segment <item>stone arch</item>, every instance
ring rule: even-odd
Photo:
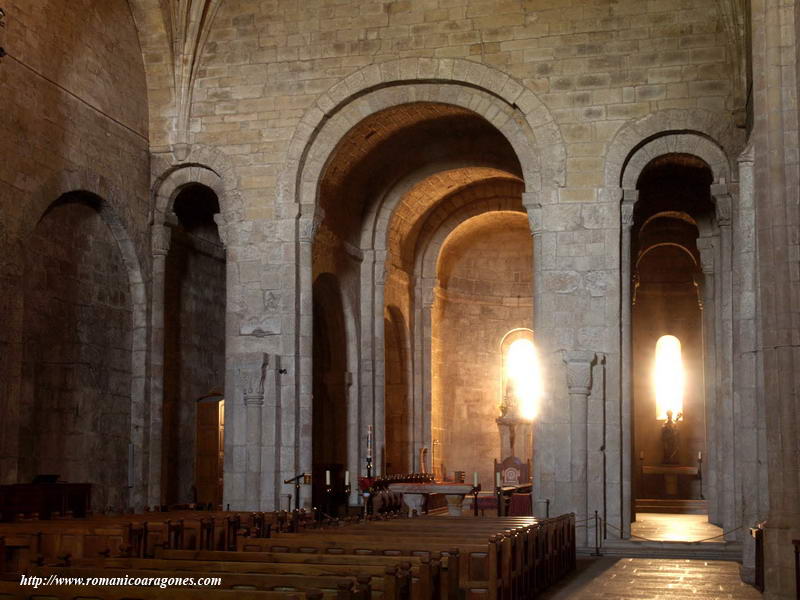
[[[604,178],[605,185],[608,190],[619,188],[632,190],[641,171],[651,159],[663,154],[674,153],[692,154],[705,161],[712,170],[715,183],[725,183],[737,180],[736,158],[740,152],[743,144],[742,134],[735,129],[730,119],[722,119],[714,113],[700,109],[691,110],[669,109],[656,112],[625,125],[614,138],[606,155]]]
[[[194,183],[205,185],[214,191],[220,203],[220,212],[217,221],[223,241],[227,245],[227,226],[242,219],[244,205],[232,162],[228,156],[216,149],[200,145],[192,147],[191,153],[184,162],[177,164],[170,164],[163,159],[153,166],[154,173],[152,191],[154,199],[155,223],[163,224],[167,214],[171,212],[174,199],[182,187]]]
[[[146,403],[147,349],[147,291],[136,247],[118,211],[124,207],[125,194],[106,178],[87,169],[81,168],[62,171],[45,183],[31,199],[31,207],[26,211],[22,231],[25,238],[29,235],[53,203],[66,194],[73,192],[86,192],[99,199],[98,214],[109,229],[118,246],[127,275],[131,302],[131,424],[130,439],[134,449],[133,471],[130,475],[135,483],[129,500],[132,507],[139,508],[144,504],[146,486],[143,482],[145,473]]]
[[[241,199],[238,192],[222,174],[232,172],[231,162],[221,152],[201,146],[193,150],[189,162],[169,166],[159,165],[162,171],[153,184],[154,215],[150,241],[153,260],[153,267],[151,319],[151,345],[150,364],[153,372],[163,373],[165,362],[164,337],[167,325],[165,318],[166,264],[172,237],[168,224],[176,219],[173,209],[175,199],[187,186],[199,184],[213,191],[219,203],[220,212],[214,215],[218,233],[224,248],[229,245],[228,224],[240,217]],[[164,399],[164,383],[161,377],[152,377],[150,384],[151,428],[149,455],[151,459],[149,504],[160,504],[162,500],[161,470],[162,452],[166,440],[162,436],[162,415]]]
[[[496,211],[525,212],[519,200],[511,197],[487,197],[467,203],[453,210],[443,218],[436,228],[427,232],[426,237],[420,240],[419,246],[420,250],[417,254],[415,271],[424,279],[436,278],[437,264],[441,249],[446,239],[459,225],[468,220],[483,213]]]
[[[389,107],[412,102],[436,102],[455,105],[472,110],[497,128],[509,140],[523,167],[527,191],[544,193],[565,182],[566,154],[561,133],[548,109],[535,94],[507,74],[482,64],[460,59],[427,59],[409,58],[371,65],[351,75],[324,93],[302,118],[289,145],[287,164],[282,174],[278,195],[279,214],[286,217],[297,216],[298,208],[305,217],[311,218],[317,202],[317,186],[326,163],[342,136],[364,117]]]

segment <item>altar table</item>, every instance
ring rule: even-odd
[[[457,483],[436,482],[432,483],[393,483],[388,486],[390,491],[402,494],[403,500],[409,508],[409,517],[415,509],[420,515],[426,498],[429,494],[443,494],[446,498],[448,509],[448,514],[452,516],[461,516],[464,496],[471,493],[474,488],[470,485]]]

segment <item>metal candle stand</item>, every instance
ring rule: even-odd
[[[293,483],[295,491],[294,498],[295,510],[299,510],[300,506],[300,495],[301,479],[303,484],[309,484],[311,480],[311,476],[306,473],[301,473],[290,479],[284,480],[284,484]]]
[[[325,509],[324,514],[331,518],[333,510],[333,501],[332,497],[333,493],[333,489],[330,484],[326,484],[325,489]]]
[[[702,454],[698,454],[698,475],[700,487],[700,499],[704,500],[703,487],[702,464],[703,460],[702,458]]]

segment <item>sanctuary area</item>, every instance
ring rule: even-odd
[[[324,597],[523,598],[549,590],[553,598],[620,598],[615,582],[630,579],[635,598],[651,598],[660,581],[680,599],[702,592],[687,581],[720,581],[707,597],[798,598],[800,526],[800,3],[790,0],[0,0],[0,548],[0,575],[47,577],[51,573],[219,572],[227,589],[138,590],[135,598]],[[575,555],[614,557],[614,566],[584,568]],[[0,597],[27,598],[20,585],[1,584]],[[97,588],[97,598],[114,600],[121,591]],[[568,586],[575,576],[590,582],[579,593]],[[653,584],[647,569],[668,573]]]

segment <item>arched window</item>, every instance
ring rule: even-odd
[[[656,400],[657,420],[667,420],[667,411],[671,411],[674,417],[682,413],[685,377],[681,354],[681,341],[673,335],[663,335],[657,340],[655,350],[655,360],[653,384]]]
[[[542,394],[540,369],[533,338],[533,332],[528,329],[515,329],[505,335],[501,344],[501,348],[503,359],[503,376],[501,410],[504,416],[518,416],[526,420],[533,420],[538,412],[540,398]]]

